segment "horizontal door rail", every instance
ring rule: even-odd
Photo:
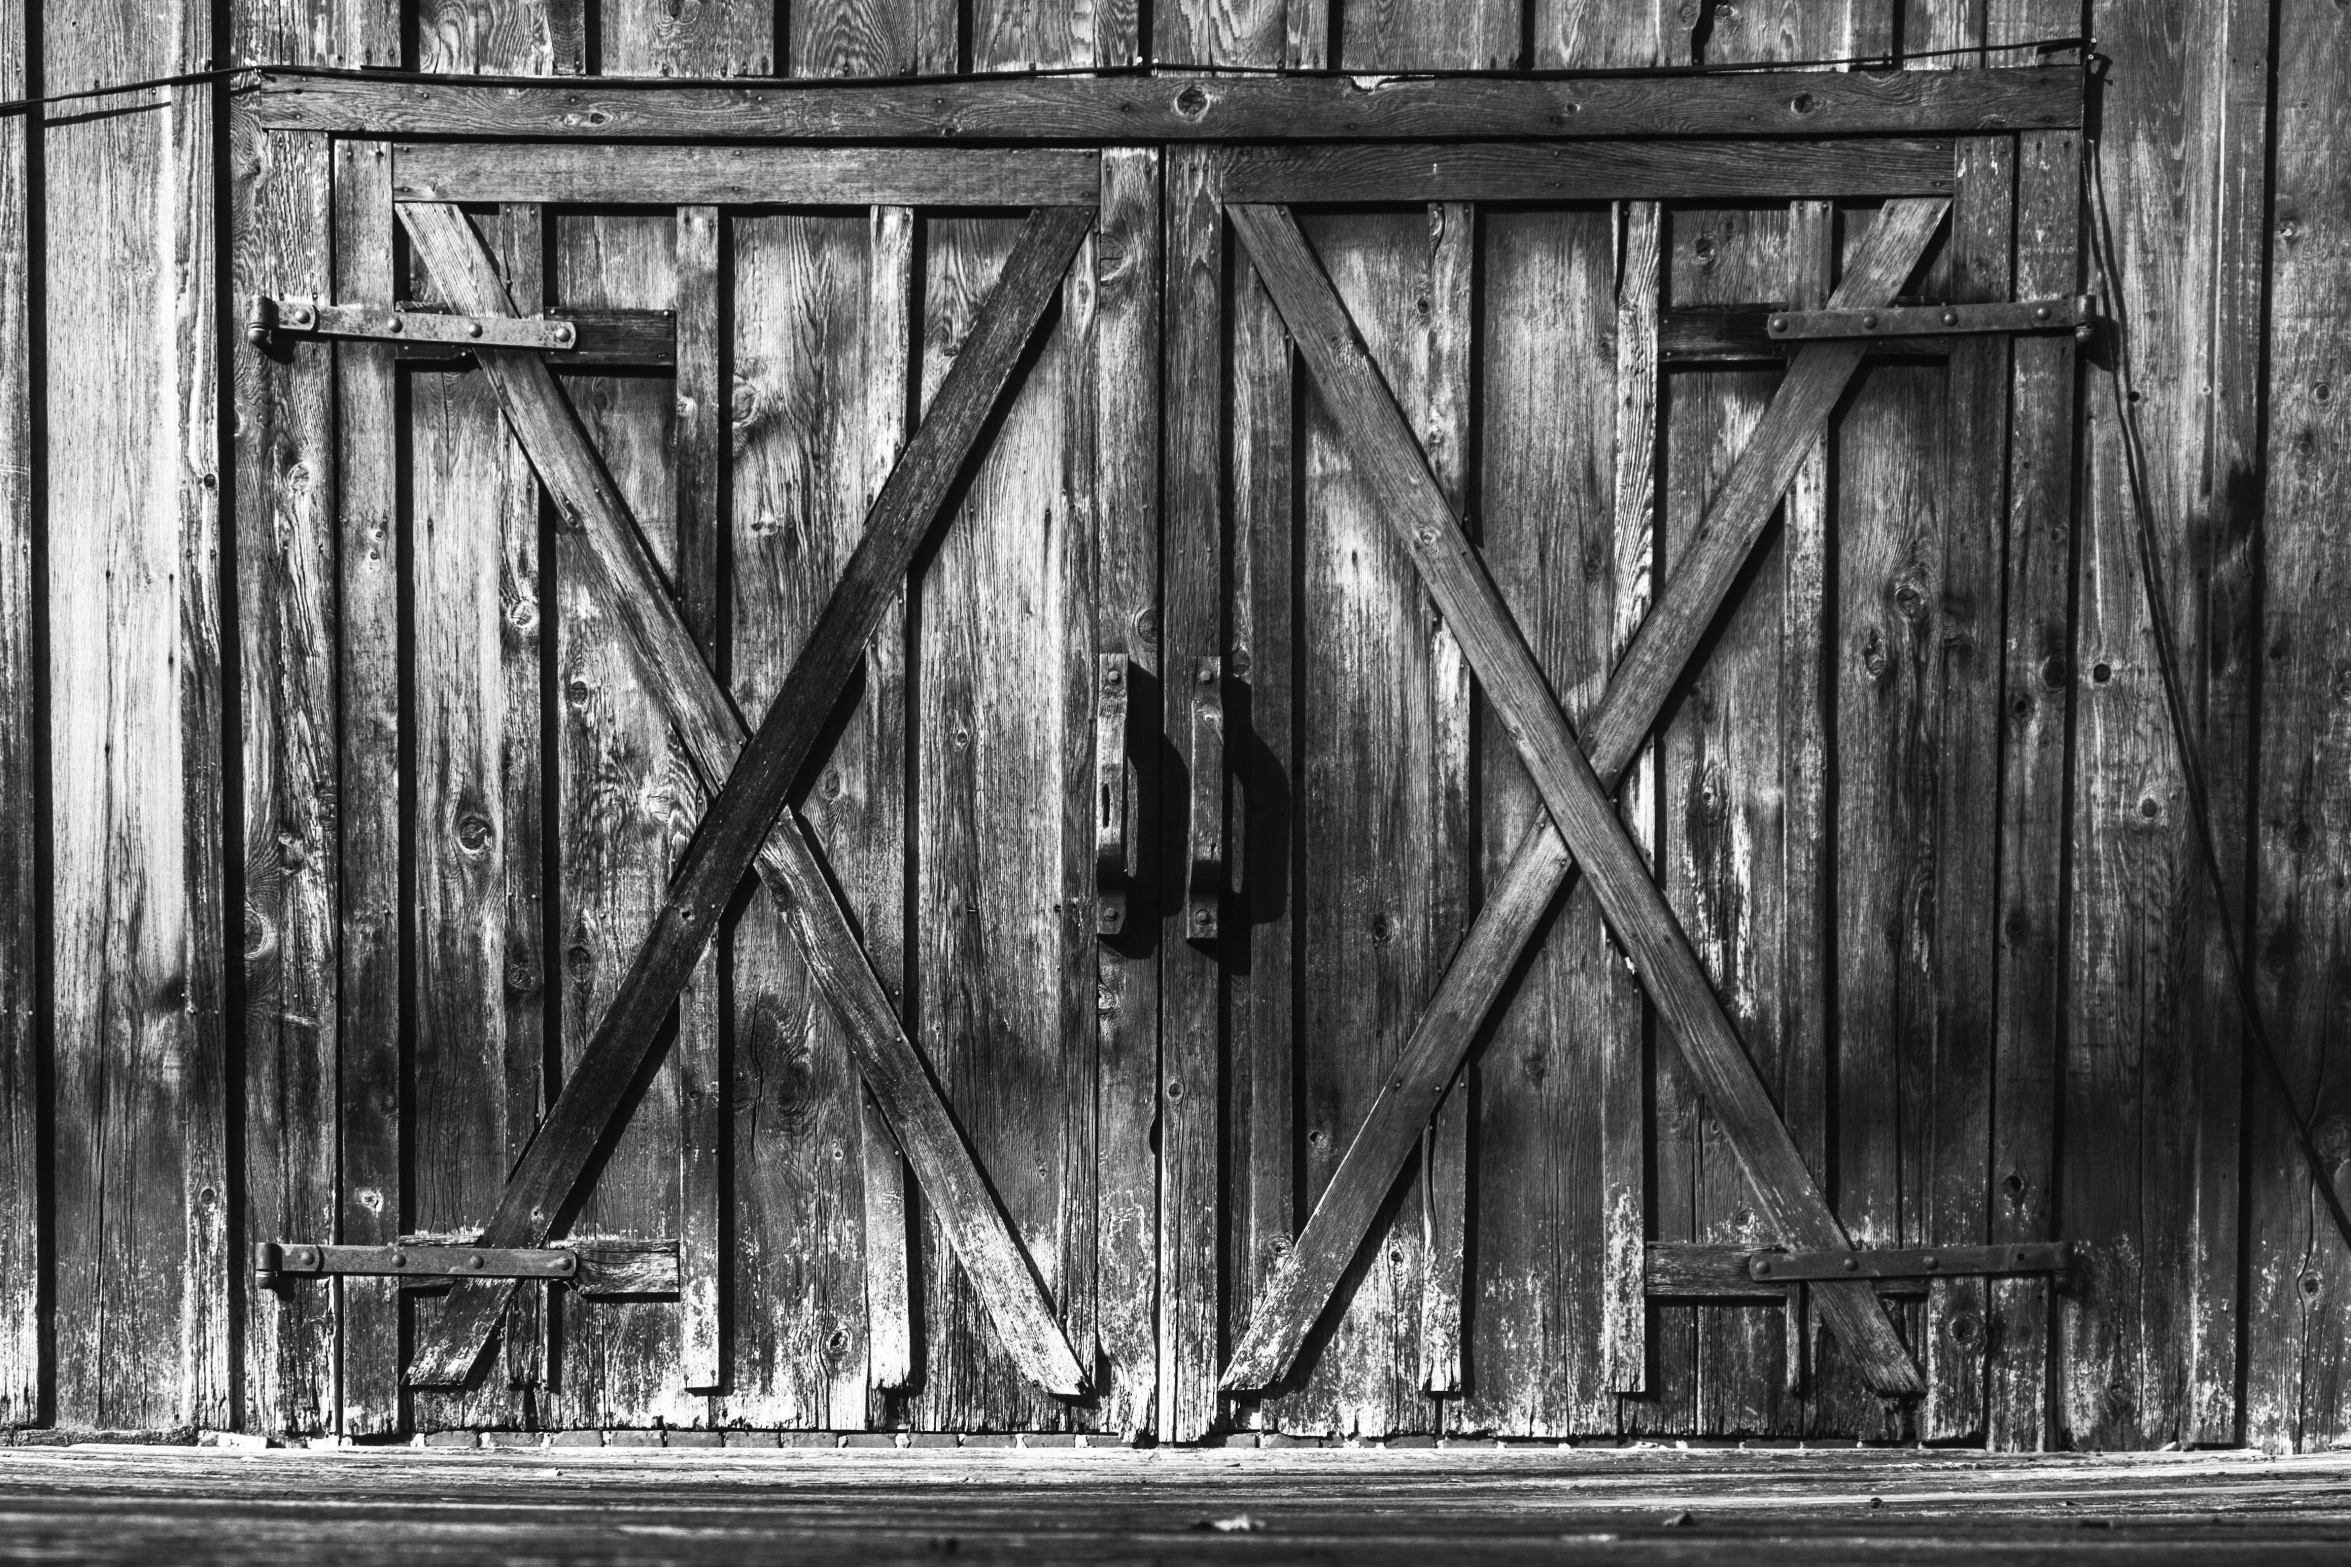
[[[538,1279],[558,1282],[589,1298],[675,1296],[680,1290],[679,1242],[674,1237],[654,1239],[601,1236],[570,1237],[542,1248],[482,1249],[470,1234],[405,1235],[395,1244],[372,1246],[263,1242],[254,1247],[255,1281],[262,1290],[284,1288],[304,1277],[400,1277],[426,1289],[461,1278]]]
[[[2083,122],[2084,74],[2077,66],[1950,71],[1774,72],[1551,78],[1524,75],[1228,77],[1177,71],[1085,77],[682,84],[612,79],[407,79],[262,70],[252,74],[249,101],[262,127],[361,136],[626,140],[1049,143],[1266,142],[1520,138],[1571,140],[1661,136],[1942,136],[2075,128]]]
[[[447,142],[396,144],[393,154],[393,195],[397,202],[511,202],[616,205],[1089,206],[1100,193],[1100,154],[1090,148],[829,147]]]
[[[1321,147],[1251,147],[1231,151],[1222,178],[1226,200],[1237,203],[1670,200],[1790,200],[1951,194],[1957,187],[1956,144],[1946,139],[1901,138],[1840,141],[1629,140],[1577,146],[1513,143],[1375,144]]]

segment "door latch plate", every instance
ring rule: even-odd
[[[575,322],[555,317],[468,316],[388,306],[337,304],[257,296],[250,303],[246,325],[248,340],[263,348],[280,332],[332,337],[440,344],[458,347],[490,347],[560,351],[572,349],[579,339]]]
[[[571,1279],[579,1272],[579,1254],[567,1248],[505,1248],[435,1245],[361,1246],[263,1242],[256,1244],[254,1262],[256,1284],[271,1289],[288,1276],[384,1276],[442,1278]]]
[[[2070,1242],[2053,1242],[1904,1249],[1880,1248],[1814,1252],[1758,1251],[1748,1258],[1748,1273],[1756,1281],[1784,1283],[1862,1279],[1903,1279],[1969,1275],[2061,1273],[2073,1266]]]
[[[1782,341],[1940,337],[1953,335],[2074,331],[2078,337],[2093,330],[2097,297],[2085,294],[2072,297],[1997,303],[1891,306],[1857,309],[1785,310],[1772,312],[1765,323],[1769,338]]]

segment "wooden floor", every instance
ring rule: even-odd
[[[134,1562],[868,1563],[925,1561],[1158,1563],[1312,1561],[1440,1563],[1625,1560],[1672,1563],[1959,1561],[2351,1562],[2351,1455],[2272,1459],[2243,1454],[2012,1458],[1845,1449],[1771,1452],[1460,1447],[1429,1451],[839,1450],[255,1451],[92,1447],[0,1450],[0,1560]]]

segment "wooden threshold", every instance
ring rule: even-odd
[[[1263,142],[1517,138],[1948,136],[2079,127],[2083,119],[2084,74],[2077,66],[1960,71],[1672,73],[1566,79],[1520,75],[1224,77],[1196,72],[924,81],[737,81],[700,85],[607,78],[437,79],[255,72],[246,99],[262,128],[363,136],[626,140],[1052,143]]]

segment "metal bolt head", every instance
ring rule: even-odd
[[[1759,1259],[1754,1264],[1753,1272],[1758,1278],[1769,1276],[1772,1270],[1769,1260]]]
[[[467,325],[467,333],[469,337],[480,338],[483,334],[483,325],[478,321],[469,321]]]
[[[1857,1259],[1849,1256],[1842,1260],[1841,1265],[1843,1271],[1850,1273],[1857,1271],[1858,1266]]]
[[[1789,318],[1784,315],[1775,315],[1770,320],[1769,327],[1774,332],[1786,332],[1789,327]]]
[[[1956,311],[1946,310],[1941,315],[1942,324],[1949,326],[1957,326],[1959,319]]]
[[[388,334],[396,335],[404,332],[404,324],[401,317],[394,315],[387,321],[386,330]]]
[[[1936,1255],[1929,1253],[1922,1258],[1922,1266],[1931,1272],[1939,1267],[1939,1260]]]
[[[1865,331],[1875,331],[1880,323],[1877,315],[1873,313],[1863,314],[1860,324]]]
[[[479,1253],[469,1253],[464,1263],[469,1269],[478,1270],[484,1266],[484,1260]]]
[[[409,1260],[407,1254],[402,1251],[394,1251],[391,1260],[396,1267],[406,1267]]]
[[[2047,322],[2052,318],[2050,308],[2044,305],[2036,308],[2034,313],[2036,321]]]

